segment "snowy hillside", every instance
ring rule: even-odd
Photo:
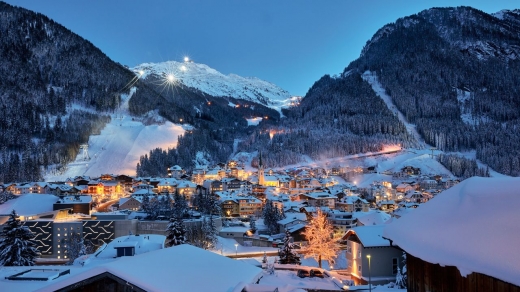
[[[288,102],[291,97],[290,93],[271,83],[254,77],[243,77],[233,74],[225,75],[206,65],[192,62],[191,61],[185,62],[168,61],[161,63],[146,63],[139,65],[131,70],[142,74],[142,78],[146,79],[148,76],[155,75],[161,79],[166,78],[171,79],[183,84],[188,87],[192,87],[212,96],[226,96],[253,101],[272,107],[277,107]]]
[[[192,127],[185,125],[180,125],[169,122],[163,122],[160,117],[155,117],[157,123],[153,124],[143,123],[128,115],[128,101],[131,96],[125,96],[122,104],[118,112],[112,115],[112,121],[101,131],[100,135],[94,135],[90,136],[88,146],[88,158],[85,158],[84,152],[80,152],[74,162],[70,163],[64,173],[48,173],[45,177],[45,181],[62,181],[72,177],[84,175],[93,177],[97,177],[103,174],[117,174],[136,175],[136,166],[139,161],[140,156],[147,154],[151,150],[159,147],[163,149],[174,148],[177,144],[178,136],[183,134],[185,130]],[[155,114],[152,112],[147,115],[148,119]],[[132,89],[132,93],[136,92]]]

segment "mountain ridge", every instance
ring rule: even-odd
[[[255,77],[244,77],[234,74],[225,75],[207,65],[198,63],[191,61],[180,62],[174,61],[167,61],[159,63],[144,63],[131,68],[135,72],[143,72],[142,78],[145,79],[150,75],[154,75],[162,77],[172,76],[178,82],[188,87],[194,88],[204,93],[217,97],[221,96],[247,100],[259,103],[268,106],[280,106],[291,98],[291,94],[274,84]]]

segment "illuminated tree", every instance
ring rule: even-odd
[[[306,228],[303,234],[308,241],[308,245],[304,251],[304,257],[307,258],[311,257],[317,260],[320,268],[321,268],[321,260],[327,260],[329,264],[333,264],[339,250],[339,246],[333,236],[333,227],[328,221],[325,214],[318,208],[316,213],[310,223]]]

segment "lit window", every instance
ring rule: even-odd
[[[60,252],[61,251],[56,252],[59,254]]]
[[[58,260],[59,259],[62,257],[58,256]]]
[[[56,235],[59,237],[62,235],[58,234]]]

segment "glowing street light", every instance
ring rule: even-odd
[[[237,257],[238,244],[236,244],[238,243],[234,244],[236,249],[236,255]]]
[[[371,266],[370,268],[371,260],[371,255],[367,255],[366,257],[368,258],[369,274],[369,291],[371,291]]]

